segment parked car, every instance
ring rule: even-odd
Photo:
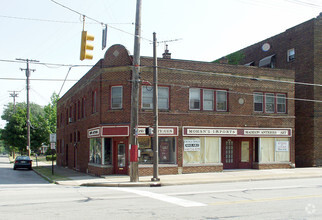
[[[18,168],[26,168],[30,170],[32,169],[32,161],[29,156],[17,156],[15,160],[13,169],[16,170]]]

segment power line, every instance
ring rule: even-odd
[[[20,17],[12,16],[0,15],[0,17],[5,18],[13,19],[24,20],[36,21],[45,22],[57,23],[74,24],[79,24],[83,22],[81,21],[72,21],[56,20],[44,19],[34,18]],[[129,25],[129,24],[133,25],[133,22],[129,23],[108,23],[109,26],[111,24],[116,25]],[[87,24],[97,24],[97,22],[93,23],[88,22]]]
[[[251,77],[237,75],[233,75],[220,73],[210,72],[198,71],[183,69],[166,67],[158,66],[159,69],[164,69],[171,70],[188,72],[195,73],[209,74],[214,75],[230,77],[236,78],[240,78],[252,80],[261,81],[268,81],[272,82],[285,83],[302,85],[311,86],[315,86],[322,87],[322,85],[320,84],[316,84],[300,82],[290,81],[277,80],[271,79],[267,79]],[[152,66],[144,66],[147,67],[154,67]]]
[[[99,21],[93,18],[86,15],[75,10],[60,3],[56,1],[52,0],[49,0],[56,4],[79,15],[83,17],[85,17],[102,25],[106,24],[107,25],[108,25],[108,27],[119,31],[136,37],[140,37],[142,39],[147,41],[152,42],[152,40],[145,38],[144,38],[141,36],[135,36],[135,34],[128,32],[118,28],[114,27],[105,23],[106,22]]]

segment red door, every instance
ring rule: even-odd
[[[128,170],[128,147],[127,140],[114,140],[113,143],[113,159],[114,173],[117,174],[122,174],[126,175]]]
[[[252,168],[252,157],[253,149],[252,144],[253,146],[252,138],[222,138],[222,155],[223,169],[248,169]]]
[[[223,169],[234,169],[238,168],[238,140],[235,138],[222,138],[222,155]]]

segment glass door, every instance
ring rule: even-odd
[[[127,174],[128,165],[127,156],[128,155],[127,151],[128,151],[127,143],[128,142],[124,141],[115,140],[113,146],[114,158],[113,162],[114,161],[113,165],[114,167],[114,173],[117,174]]]

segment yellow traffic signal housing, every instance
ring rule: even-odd
[[[94,41],[94,36],[90,35],[87,34],[87,31],[82,31],[81,47],[80,56],[80,60],[88,59],[92,59],[93,57],[93,55],[91,54],[87,54],[87,50],[93,50],[94,46],[88,43],[87,41]]]

